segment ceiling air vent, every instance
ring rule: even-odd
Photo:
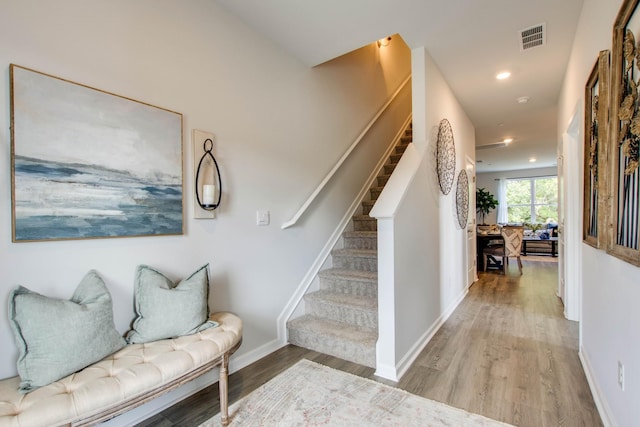
[[[520,50],[523,51],[540,46],[545,45],[546,41],[546,25],[547,24],[543,23],[538,25],[524,29],[519,32],[520,46]]]

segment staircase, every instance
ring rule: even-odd
[[[362,210],[352,218],[353,231],[344,231],[343,236],[343,249],[333,249],[331,254],[333,267],[319,272],[319,290],[305,295],[305,314],[287,323],[289,342],[295,345],[327,354],[370,367],[376,367],[376,343],[378,335],[377,288],[377,220],[368,215],[407,146],[412,140],[412,130],[410,125],[377,178],[375,186],[369,190],[370,199],[361,202]]]

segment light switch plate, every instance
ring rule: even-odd
[[[270,212],[267,210],[258,210],[256,215],[257,225],[260,226],[265,226],[270,224]]]

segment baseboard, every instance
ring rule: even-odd
[[[387,365],[377,365],[375,375],[396,382],[400,380],[408,370],[433,337],[467,295],[469,287],[465,288],[458,297],[438,318],[416,342],[406,354],[402,358],[395,367]]]
[[[582,346],[581,346],[578,354],[595,403],[602,422],[605,427],[618,427],[611,415],[611,411],[603,394],[593,373],[590,361]]]
[[[229,363],[229,372],[233,373],[265,357],[287,345],[286,341],[282,341],[279,339],[275,339],[253,350],[236,357],[232,356]]]

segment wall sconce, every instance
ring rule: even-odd
[[[194,218],[215,218],[214,212],[220,205],[222,190],[222,186],[219,168],[217,162],[212,153],[213,147],[213,134],[197,130],[193,130],[194,166],[195,173],[194,180],[194,190],[195,194],[194,207]]]
[[[389,45],[392,38],[393,37],[389,36],[388,37],[380,39],[377,41],[377,45],[380,49],[380,47],[385,47]]]

